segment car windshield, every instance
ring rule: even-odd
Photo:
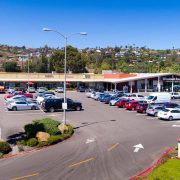
[[[117,101],[120,99],[118,98],[113,99],[116,101]]]
[[[149,97],[146,99],[151,100],[155,97],[153,96],[147,96]]]
[[[171,110],[166,109],[162,109],[163,112],[169,112]]]

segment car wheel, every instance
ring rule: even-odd
[[[49,110],[52,114],[55,110],[52,106]]]
[[[81,109],[80,105],[79,107],[78,105],[76,108],[76,111],[80,111]]]
[[[169,118],[169,121],[172,121],[173,119],[173,117],[171,115]]]
[[[13,107],[12,109],[13,111],[17,111],[17,107]]]
[[[33,106],[32,105],[31,110],[36,110],[36,108],[37,107]]]
[[[154,115],[156,118],[158,113],[157,114],[157,111]]]

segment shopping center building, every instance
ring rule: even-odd
[[[180,74],[172,73],[148,73],[116,74],[101,74],[86,73],[82,74],[67,74],[67,86],[72,87],[84,86],[88,88],[94,88],[108,90],[114,89],[122,91],[125,89],[129,92],[150,92],[159,90],[160,91],[170,91],[174,90],[176,91],[180,90]],[[0,85],[6,86],[6,88],[11,87],[23,87],[27,86],[28,81],[30,85],[35,87],[35,88],[43,86],[49,89],[59,86],[63,85],[64,78],[64,74],[52,73],[10,73],[0,72]]]

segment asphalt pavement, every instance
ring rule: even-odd
[[[83,179],[90,180],[125,180],[147,168],[168,148],[177,144],[177,140],[180,135],[180,128],[172,125],[180,125],[180,121],[163,121],[156,118],[147,116],[143,114],[138,114],[132,111],[128,111],[114,107],[86,98],[85,93],[70,92],[67,97],[83,102],[84,111],[71,111],[67,113],[68,122],[73,124],[75,131],[74,135],[69,139],[63,142],[43,150],[30,153],[7,159],[0,159],[0,179],[3,180],[17,179],[50,180],[71,180],[69,179],[79,180]],[[62,120],[62,112],[49,113],[45,113],[41,111],[25,111],[9,112],[4,109],[3,100],[1,95],[1,107],[0,111],[1,115],[0,124],[2,131],[2,135],[4,139],[11,135],[22,131],[23,125],[30,122],[34,119],[38,119],[44,117],[50,117],[58,120]],[[142,144],[143,148],[136,148],[133,146]],[[175,101],[179,104],[179,99]]]

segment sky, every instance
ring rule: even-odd
[[[45,45],[52,47],[64,47],[64,39],[53,32],[45,32],[41,30],[44,26],[60,32],[61,33],[66,36],[73,33],[80,32],[88,32],[87,36],[74,35],[68,38],[68,44],[78,48],[95,47],[113,47],[118,46],[133,45],[141,47],[144,46],[155,49],[165,49],[180,48],[180,0],[0,0],[0,44],[4,44],[16,46],[36,47],[42,47]]]

